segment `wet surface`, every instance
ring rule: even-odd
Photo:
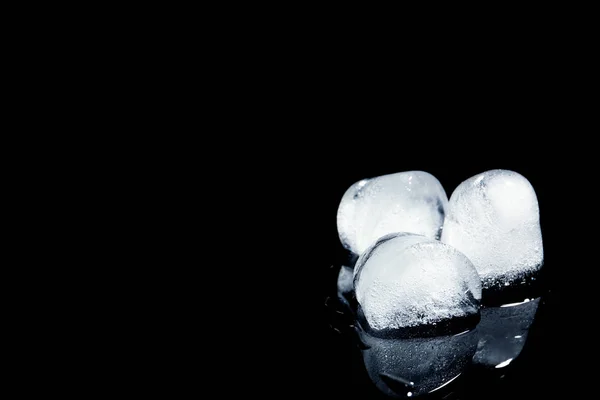
[[[539,309],[544,307],[544,299],[549,290],[539,277],[527,278],[527,283],[517,288],[507,288],[505,297],[500,291],[488,292],[489,304],[485,302],[485,291],[479,319],[448,324],[451,334],[425,334],[420,337],[414,334],[409,337],[379,337],[370,333],[352,290],[352,267],[332,264],[328,277],[336,282],[325,300],[325,306],[341,363],[351,360],[351,368],[346,369],[347,391],[354,393],[361,393],[372,398],[432,398],[454,399],[519,397],[513,383],[505,383],[516,377],[522,379],[524,374],[532,373],[541,361],[532,351],[527,356],[527,348],[536,348],[531,343],[541,332],[530,334],[531,329],[543,330],[543,317],[536,321]]]

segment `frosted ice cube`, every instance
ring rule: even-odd
[[[362,180],[352,185],[343,196],[338,209],[337,218],[337,224],[339,236],[342,243],[346,248],[359,255],[377,239],[387,234],[395,232],[410,232],[424,235],[433,239],[438,239],[441,231],[448,202],[447,196],[440,182],[431,174],[421,171],[408,171]]]
[[[507,170],[491,170],[475,176],[461,183],[453,192],[450,199],[441,240],[463,252],[473,263],[482,279],[484,289],[496,285],[508,285],[515,280],[539,269],[543,261],[543,246],[540,226],[538,201],[533,187],[526,178],[515,172]]]
[[[456,317],[466,317],[478,314],[481,297],[481,281],[475,269],[467,257],[452,247],[424,236],[408,233],[396,233],[382,237],[359,257],[354,272],[354,280],[355,294],[370,328],[378,330],[413,327],[425,324],[433,324],[439,321]]]

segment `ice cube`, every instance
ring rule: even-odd
[[[382,330],[415,327],[425,324],[432,324],[456,317],[467,317],[478,314],[481,297],[481,283],[477,272],[468,258],[455,248],[424,236],[408,233],[397,233],[384,236],[377,241],[360,256],[354,270],[354,281],[355,295],[370,328],[375,331]]]
[[[355,183],[345,192],[339,206],[337,216],[337,224],[340,240],[344,246],[355,254],[359,255],[377,239],[387,234],[397,232],[410,232],[420,234],[433,239],[439,239],[448,201],[447,195],[439,181],[431,174],[421,171],[409,171],[375,177],[371,179],[365,179]]]
[[[488,288],[494,285],[510,285],[514,281],[539,269],[543,261],[543,246],[540,226],[538,201],[533,187],[527,179],[518,173],[507,170],[491,170],[475,176],[461,183],[454,191],[451,196],[443,229],[441,241],[458,249],[472,261],[483,281],[483,288]]]

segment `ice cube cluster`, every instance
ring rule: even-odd
[[[540,225],[538,201],[534,189],[527,179],[512,170],[490,170],[467,179],[456,188],[448,201],[446,193],[438,180],[424,171],[409,171],[362,180],[351,186],[344,195],[338,208],[337,223],[340,240],[348,250],[360,256],[354,268],[353,283],[356,298],[370,327],[376,330],[400,328],[435,323],[440,320],[477,313],[483,289],[495,286],[507,286],[540,269],[543,263],[543,246]]]

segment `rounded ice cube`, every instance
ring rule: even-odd
[[[518,279],[524,277],[540,268],[543,262],[543,245],[540,225],[539,208],[535,191],[529,181],[517,172],[497,169],[478,174],[461,183],[453,192],[450,199],[441,240],[463,252],[473,263],[482,279],[484,289],[497,285],[509,285]]]
[[[423,235],[433,239],[439,239],[448,202],[447,196],[440,182],[432,175],[423,171],[406,171],[362,180],[352,185],[344,194],[338,208],[337,219],[337,226],[340,239],[343,245],[355,254],[359,255],[379,238],[387,234],[395,232],[410,232]]]
[[[424,236],[408,233],[396,233],[382,237],[359,257],[354,272],[355,295],[370,328],[375,331],[416,327],[458,317],[468,317],[479,314],[479,306],[481,298],[481,282],[476,270],[468,258],[459,251],[450,246]]]

